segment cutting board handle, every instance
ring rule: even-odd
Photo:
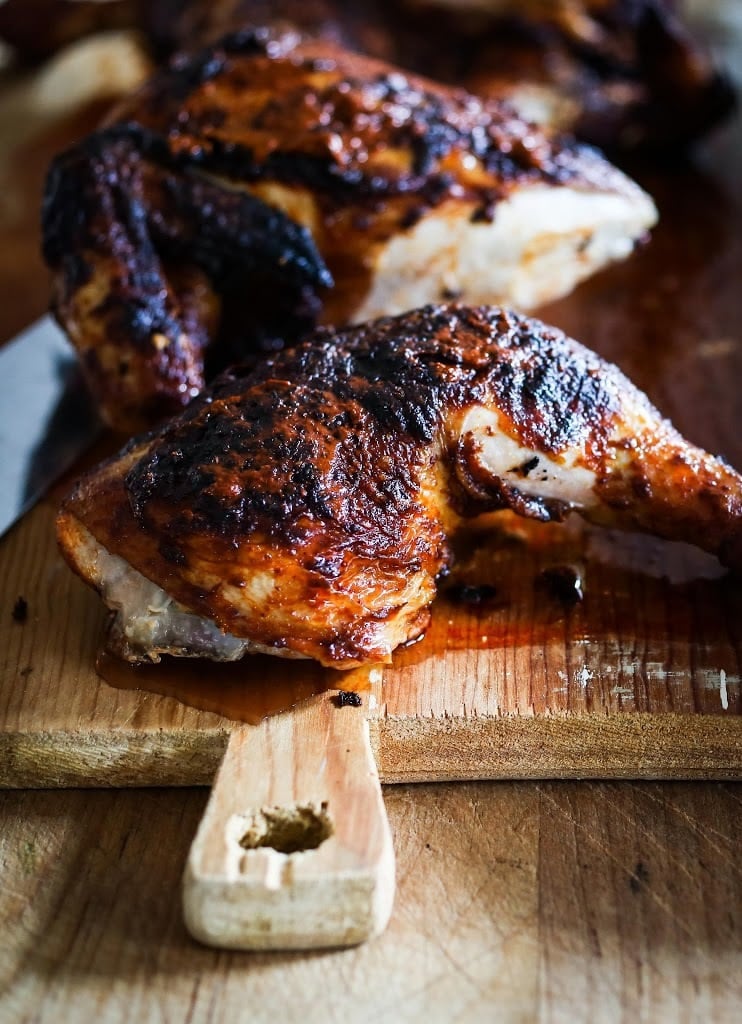
[[[394,860],[391,835],[370,744],[367,717],[367,694],[362,707],[337,707],[328,693],[293,710],[233,731],[189,856],[184,877],[184,909],[186,925],[194,938],[208,945],[239,949],[305,949],[356,944],[383,931],[390,915],[394,893]]]

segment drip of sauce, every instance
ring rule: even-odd
[[[96,660],[96,672],[110,685],[119,689],[143,691],[174,698],[186,705],[231,719],[257,725],[266,717],[287,711],[317,695],[340,689],[357,693],[370,690],[369,669],[357,669],[344,672],[324,668],[315,662],[305,660],[299,661],[261,655],[248,656],[237,662],[221,663],[198,659],[179,658],[164,656],[159,664],[130,664],[102,650]]]

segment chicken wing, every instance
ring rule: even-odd
[[[131,445],[83,480],[59,511],[58,537],[67,560],[115,612],[113,647],[124,659],[157,661],[161,653],[231,660],[253,651],[314,659],[336,668],[389,659],[394,648],[425,630],[438,577],[451,562],[451,540],[466,518],[504,508],[539,520],[561,519],[574,509],[593,522],[641,530],[703,546],[737,569],[742,568],[742,477],[730,467],[686,442],[623,375],[558,330],[500,308],[440,305],[342,330],[321,329],[298,347],[278,354],[253,371],[230,370],[173,421]]]
[[[48,178],[43,219],[46,260],[54,272],[54,310],[78,349],[108,422],[127,432],[190,401],[214,370],[301,337],[315,321],[341,324],[397,312],[454,295],[473,302],[502,301],[526,309],[558,296],[604,264],[627,255],[657,218],[652,199],[595,151],[566,139],[549,139],[499,101],[487,101],[404,74],[383,63],[351,54],[328,41],[302,41],[296,33],[256,29],[237,34],[198,54],[179,58],[120,109],[111,124],[57,159]]]

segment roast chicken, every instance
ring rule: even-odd
[[[453,297],[472,302],[499,301],[527,309],[562,294],[600,266],[628,254],[657,218],[652,199],[595,151],[568,139],[547,137],[499,101],[488,101],[414,77],[324,42],[266,29],[238,33],[195,55],[180,57],[119,109],[109,125],[58,157],[49,173],[44,208],[44,253],[54,273],[54,309],[77,349],[108,423],[128,433],[190,402],[216,370],[295,340],[317,322],[343,325]]]
[[[66,559],[114,611],[111,648],[125,659],[158,661],[162,653],[232,660],[250,652],[310,658],[337,669],[389,660],[394,648],[424,632],[438,578],[450,564],[453,538],[466,519],[504,508],[538,520],[562,519],[573,509],[594,523],[639,530],[699,545],[739,571],[742,567],[742,476],[728,465],[685,441],[621,372],[554,328],[499,307],[435,306],[345,329],[321,328],[297,347],[274,355],[252,371],[230,369],[173,421],[130,443],[120,454],[86,476],[61,506],[57,534]]]

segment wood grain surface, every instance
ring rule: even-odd
[[[305,954],[237,954],[204,949],[188,939],[179,909],[180,878],[190,839],[204,810],[207,793],[185,790],[0,793],[0,865],[2,869],[0,983],[2,1022],[97,1020],[110,1024],[162,1022],[377,1022],[598,1024],[638,1022],[685,1024],[735,1024],[741,1000],[742,895],[740,787],[732,784],[578,783],[466,783],[386,788],[385,798],[395,841],[399,880],[395,911],[385,935],[354,950]]]

